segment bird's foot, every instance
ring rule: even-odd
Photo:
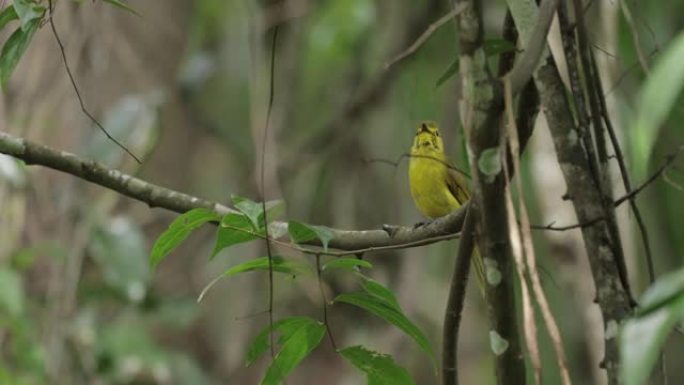
[[[413,227],[415,229],[422,227],[423,227],[432,223],[434,221],[432,220],[429,220],[425,221],[421,221],[414,224]]]

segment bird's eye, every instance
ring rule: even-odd
[[[435,134],[438,138],[440,135],[439,131],[436,131]]]

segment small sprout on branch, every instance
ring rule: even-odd
[[[485,271],[487,283],[493,286],[498,286],[502,279],[502,274],[498,267],[497,261],[493,259],[489,258],[484,258]]]
[[[509,342],[505,339],[497,332],[494,330],[490,330],[489,334],[490,342],[490,346],[493,353],[497,356],[499,356],[506,352],[509,346]]]
[[[499,147],[494,147],[483,150],[478,160],[478,167],[481,172],[486,175],[485,181],[488,183],[492,183],[495,179],[497,175],[501,172],[502,168],[499,153]]]

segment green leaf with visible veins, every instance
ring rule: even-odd
[[[150,263],[153,267],[157,265],[173,250],[184,241],[191,232],[209,221],[218,221],[220,216],[211,210],[203,208],[198,208],[189,211],[177,217],[161,235],[157,239],[152,249],[150,257]]]
[[[401,367],[396,364],[390,355],[383,354],[368,350],[361,346],[351,346],[338,351],[342,356],[367,375],[368,385],[411,385],[415,384],[406,369]]]
[[[362,285],[363,289],[368,293],[379,298],[385,302],[390,305],[398,311],[401,312],[400,306],[393,292],[378,282],[368,277],[362,275],[363,280]]]
[[[286,329],[280,328],[281,335],[278,341],[280,345],[280,349],[266,371],[266,374],[259,384],[264,385],[277,385],[283,382],[289,373],[320,344],[325,334],[325,326],[319,322],[309,318],[302,317],[300,322],[295,325],[298,327],[290,327]]]
[[[14,20],[18,20],[18,16],[13,6],[7,6],[0,14],[0,30],[6,26],[9,22]]]
[[[263,204],[260,202],[256,202],[246,198],[235,195],[232,195],[232,199],[235,207],[249,218],[255,229],[260,229],[264,227],[264,204],[265,206],[268,221],[270,222],[284,213],[284,202],[281,200],[268,201]]]
[[[39,27],[40,23],[40,19],[34,19],[28,23],[25,29],[19,28],[11,35],[5,43],[0,52],[0,86],[5,87],[12,73],[28,46],[33,36]]]
[[[305,317],[290,317],[278,321],[274,323],[272,328],[268,326],[261,330],[248,349],[246,357],[246,366],[250,366],[252,364],[262,355],[266,352],[269,346],[269,333],[271,330],[280,332],[279,342],[282,343],[282,339],[286,338],[291,335],[305,324],[312,322],[311,318]]]
[[[392,324],[402,330],[410,337],[428,354],[434,365],[436,365],[436,359],[434,353],[428,340],[421,330],[409,320],[396,303],[396,300],[392,301],[390,298],[386,298],[386,293],[378,295],[379,290],[374,293],[363,292],[349,293],[344,293],[337,296],[333,302],[337,303],[341,302],[360,307]],[[395,296],[391,295],[392,299]]]
[[[295,221],[290,221],[288,224],[288,230],[291,240],[295,243],[301,243],[315,239],[319,239],[325,251],[327,251],[329,242],[335,237],[332,232],[328,227],[311,225]]]
[[[30,25],[32,21],[37,20],[41,20],[45,14],[46,9],[45,7],[28,0],[14,0],[13,7],[15,11],[21,22],[21,27],[24,32],[28,31],[31,27]]]
[[[321,268],[322,271],[327,271],[337,269],[351,270],[355,270],[359,268],[369,268],[369,269],[373,267],[371,263],[367,261],[361,259],[355,258],[335,258],[325,263]]]
[[[246,242],[251,241],[265,235],[263,229],[259,231],[255,231],[251,221],[246,215],[233,213],[229,213],[223,217],[217,231],[217,238],[216,243],[211,255],[211,259],[223,249],[233,245]]]

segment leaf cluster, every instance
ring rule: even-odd
[[[194,209],[176,218],[156,241],[149,258],[151,266],[156,266],[188,237],[195,230],[209,222],[218,224],[215,244],[210,258],[214,258],[218,253],[231,246],[263,238],[267,235],[265,217],[272,221],[284,213],[283,201],[267,201],[265,214],[262,204],[243,197],[232,196],[233,204],[236,210],[221,217],[209,209]],[[309,317],[295,316],[281,319],[263,329],[256,337],[246,353],[246,365],[251,365],[268,351],[271,339],[275,344],[272,351],[277,351],[262,380],[261,385],[280,384],[301,362],[319,346],[329,325]],[[369,262],[353,257],[331,258],[319,267],[321,273],[344,272],[356,274],[361,291],[339,294],[333,299],[332,304],[342,303],[358,307],[380,318],[403,331],[427,354],[436,368],[435,355],[426,336],[403,312],[393,292],[380,283],[361,273],[362,268],[369,269],[373,267]],[[372,351],[362,346],[352,346],[336,350],[340,355],[365,374],[369,385],[390,384],[415,384],[406,370],[395,363],[391,356]],[[201,292],[198,301],[202,300],[207,293],[219,280],[254,271],[269,271],[294,276],[302,275],[315,276],[314,271],[319,268],[291,257],[277,255],[272,257],[262,256],[230,267],[208,284]],[[332,231],[325,227],[312,225],[296,221],[288,221],[286,234],[294,245],[318,239],[326,251],[333,236]],[[274,238],[284,237],[271,226],[268,235]],[[272,334],[278,335],[275,339],[268,338]]]

